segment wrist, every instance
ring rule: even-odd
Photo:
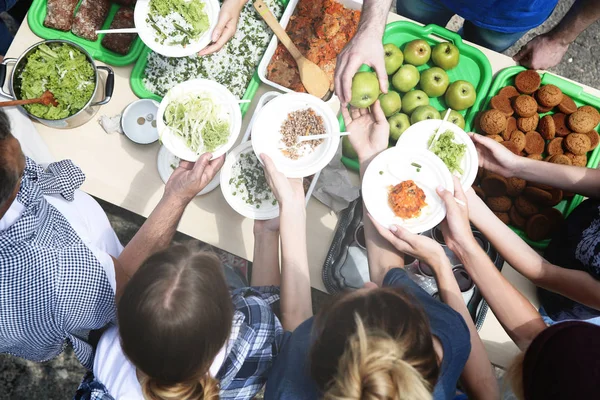
[[[429,265],[436,275],[446,269],[449,265],[449,260],[442,248],[440,246],[440,250],[430,254],[423,260]]]
[[[547,39],[552,42],[560,46],[564,47],[568,46],[577,38],[578,34],[571,34],[568,32],[564,32],[561,28],[557,27],[546,34]]]
[[[185,208],[193,200],[195,196],[165,192],[159,203],[164,203],[171,207],[178,208]]]
[[[461,240],[460,243],[453,244],[450,248],[458,257],[465,265],[465,260],[483,250],[472,235],[470,238]]]

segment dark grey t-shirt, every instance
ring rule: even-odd
[[[453,399],[456,392],[456,385],[460,375],[469,356],[471,348],[469,331],[462,316],[443,303],[433,298],[409,278],[403,269],[397,268],[388,272],[383,283],[383,287],[401,287],[416,297],[428,316],[432,332],[441,342],[444,353],[437,384],[434,389],[433,396],[434,400]],[[313,317],[301,324],[293,333],[287,332],[286,341],[272,368],[266,386],[265,399],[307,400],[320,398],[318,389],[310,376],[308,355],[312,341],[311,334],[313,322]]]

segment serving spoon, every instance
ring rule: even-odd
[[[51,105],[55,107],[58,106],[58,103],[51,92],[47,90],[43,93],[41,97],[32,99],[27,99],[15,100],[0,102],[0,107],[15,106],[40,103],[47,106]]]
[[[272,13],[263,0],[255,0],[253,6],[272,30],[280,41],[290,53],[295,60],[297,64],[301,81],[308,93],[324,100],[328,99],[332,93],[330,89],[331,83],[328,77],[322,69],[316,64],[304,57]]]

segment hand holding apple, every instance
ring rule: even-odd
[[[367,164],[379,153],[388,147],[389,133],[389,125],[378,100],[373,105],[370,110],[365,108],[359,109],[352,106],[349,111],[345,106],[341,108],[342,114],[347,131],[351,132],[348,138],[354,149],[362,166]]]
[[[373,72],[357,72],[352,79],[351,96],[349,103],[354,107],[359,108],[368,108],[378,99],[380,92],[380,83],[378,80],[377,75]]]

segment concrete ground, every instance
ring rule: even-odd
[[[0,399],[24,400],[34,398],[42,398],[50,400],[68,399],[72,397],[85,372],[74,356],[71,350],[67,351],[56,359],[43,364],[30,362],[7,355],[0,355]],[[600,57],[595,56],[600,53],[600,23],[595,23],[571,45],[567,54],[561,63],[551,70],[557,74],[594,87],[600,87],[598,80],[600,76]],[[128,242],[145,219],[113,205],[100,202],[124,245]],[[561,0],[552,15],[546,23],[530,32],[506,53],[511,56],[518,51],[520,47],[533,37],[550,29],[560,20],[572,4],[574,0]],[[321,292],[313,291],[314,303],[317,307],[327,299]],[[462,22],[458,17],[451,21],[449,28],[457,30]],[[186,240],[185,235],[178,235],[176,240]],[[0,15],[4,19],[6,15]]]

